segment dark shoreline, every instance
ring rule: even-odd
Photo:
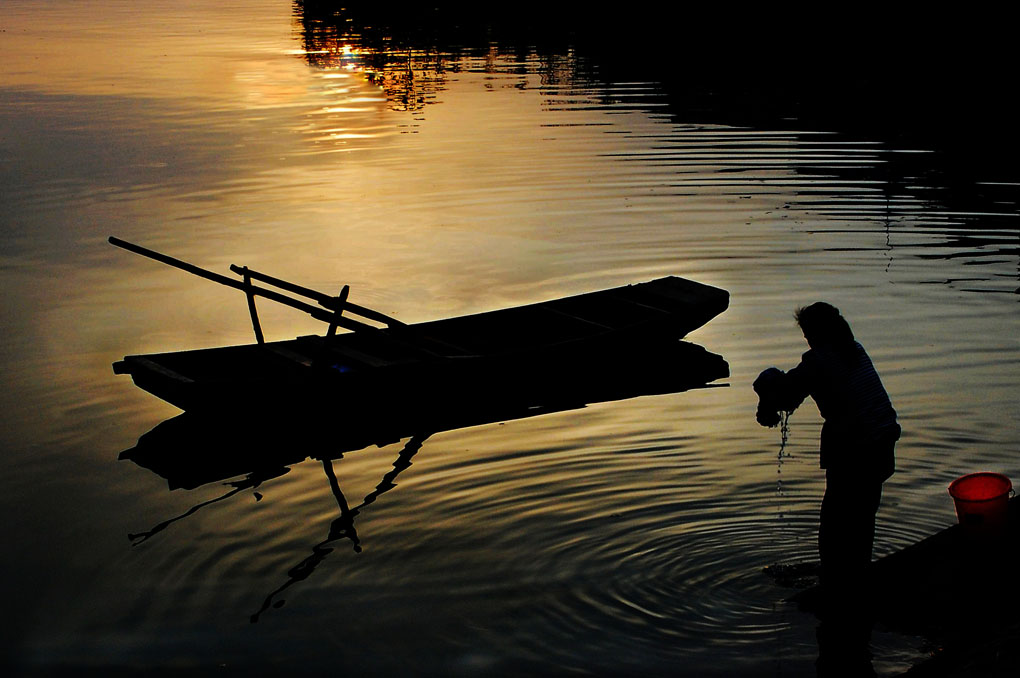
[[[901,675],[911,678],[953,678],[997,676],[1014,676],[1020,661],[1020,625],[1004,593],[1014,585],[1020,530],[1020,502],[1010,500],[1007,525],[1001,531],[991,534],[969,532],[960,525],[953,525],[908,547],[877,560],[873,566],[873,590],[869,617],[875,625],[893,632],[925,638],[936,647],[929,658],[920,662]],[[820,589],[811,585],[790,598],[802,611],[818,613]],[[783,584],[796,587],[814,581],[802,569],[791,568],[774,576]]]
[[[1012,38],[1006,27],[1013,24],[988,15],[955,14],[893,17],[864,7],[830,21],[802,13],[742,12],[683,9],[679,17],[668,16],[650,4],[630,4],[626,11],[603,12],[584,7],[516,4],[511,8],[477,8],[467,12],[456,6],[429,5],[397,12],[376,3],[294,0],[294,12],[307,48],[322,47],[322,41],[352,38],[372,49],[396,54],[408,50],[462,55],[530,51],[540,55],[571,55],[576,60],[577,77],[619,82],[656,80],[669,94],[671,112],[681,120],[701,116],[704,122],[829,131],[878,139],[899,148],[915,147],[947,155],[954,172],[979,178],[1020,177],[1013,156],[1020,146],[1012,108]]]
[[[894,629],[919,631],[940,646],[929,659],[915,666],[903,675],[916,677],[1013,676],[1020,661],[1020,627],[1006,593],[1015,584],[1020,526],[1020,502],[1010,500],[1007,526],[999,533],[990,535],[969,533],[960,525],[955,525],[876,563],[876,575],[880,584],[879,619]]]

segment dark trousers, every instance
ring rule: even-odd
[[[857,597],[867,593],[869,572],[875,533],[875,518],[881,501],[883,481],[839,474],[829,471],[826,475],[826,489],[821,505],[819,535],[819,552],[821,563],[821,582],[827,598],[845,598],[849,600],[861,600]]]
[[[819,535],[819,549],[821,564],[822,605],[817,635],[819,655],[816,665],[818,677],[841,676],[874,676],[869,649],[872,622],[869,603],[871,596],[869,576],[875,529],[875,520],[882,493],[882,480],[856,478],[827,472],[826,489],[821,508]]]

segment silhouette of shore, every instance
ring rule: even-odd
[[[1009,593],[1015,585],[1015,564],[1020,553],[1020,504],[1012,499],[1006,527],[998,532],[974,533],[959,525],[953,525],[913,545],[880,559],[873,564],[870,622],[892,631],[924,637],[937,647],[929,659],[919,663],[903,674],[912,678],[945,678],[1013,676],[1020,661],[1020,623],[1016,620]],[[818,586],[811,586],[791,597],[805,611],[818,612],[820,598]],[[794,577],[788,577],[790,585],[798,585]],[[800,576],[801,582],[810,582],[812,578]]]

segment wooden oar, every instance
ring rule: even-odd
[[[403,322],[382,313],[346,300],[340,301],[338,297],[334,296],[250,269],[232,264],[230,270],[240,275],[248,275],[254,280],[258,280],[293,293],[313,299],[322,306],[331,310],[340,310],[352,312],[363,317],[383,323],[390,327],[396,327],[405,326]]]
[[[243,283],[232,278],[212,272],[197,266],[141,246],[111,236],[108,240],[111,244],[201,277],[255,296],[261,296],[304,312],[319,320],[329,324],[335,323],[340,326],[353,331],[378,329],[370,325],[352,319],[341,317],[335,312],[300,301],[274,290]]]

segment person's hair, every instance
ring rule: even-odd
[[[854,344],[855,338],[849,325],[836,307],[824,302],[817,302],[808,306],[799,308],[794,313],[795,318],[809,344],[813,347],[828,347],[836,349],[847,349]]]

